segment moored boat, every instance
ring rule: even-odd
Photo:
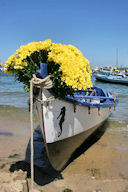
[[[124,75],[108,75],[96,74],[95,77],[96,79],[104,82],[115,83],[128,85],[128,77]]]
[[[102,66],[99,70],[98,68],[98,74],[108,75],[112,74],[114,70],[113,67],[106,67],[102,68]]]
[[[66,164],[75,150],[101,125],[102,125],[107,118],[108,118],[111,113],[111,109],[115,107],[119,100],[110,92],[106,92],[106,91],[96,87],[94,87],[85,91],[82,91],[82,93],[75,92],[74,96],[67,95],[65,99],[59,99],[55,97],[50,89],[45,89],[41,87],[39,95],[36,99],[36,107],[38,112],[40,124],[43,134],[45,144],[48,157],[50,162],[54,169],[61,170]],[[38,77],[37,80],[38,82]]]

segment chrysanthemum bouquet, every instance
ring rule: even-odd
[[[20,47],[6,62],[4,68],[6,68],[6,73],[11,73],[15,74],[16,79],[25,84],[25,89],[28,90],[29,88],[29,84],[33,74],[35,74],[36,70],[40,68],[40,63],[47,63],[48,69],[48,74],[51,75],[51,79],[53,83],[53,89],[57,97],[62,98],[63,98],[68,94],[73,95],[75,90],[80,91],[84,89],[92,87],[91,76],[91,72],[92,74],[89,64],[89,62],[82,54],[78,49],[71,45],[65,45],[53,43],[52,44],[51,40],[44,40],[46,41],[36,42],[32,42],[26,45]]]

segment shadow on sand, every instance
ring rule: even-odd
[[[101,138],[107,128],[108,122],[107,122],[99,128],[82,144],[73,154],[65,167],[60,172],[53,169],[48,159],[45,148],[42,135],[39,129],[39,125],[37,128],[34,132],[34,180],[38,185],[42,186],[51,182],[54,180],[63,179],[61,172],[73,161],[77,158],[82,154],[86,152],[86,150],[87,150]],[[26,171],[27,173],[27,178],[29,178],[31,177],[30,166],[30,141],[29,141],[26,152],[26,157],[24,161],[18,161],[11,165],[10,168],[10,172],[18,171],[19,170]],[[38,151],[37,155],[36,152],[36,151]],[[43,157],[43,159],[40,158]],[[42,148],[40,147],[43,146]],[[38,148],[39,150],[36,149]]]

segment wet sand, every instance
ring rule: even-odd
[[[105,127],[103,127],[96,136],[94,142],[90,142],[89,146],[86,142],[77,152],[72,159],[69,165],[60,173],[56,172],[51,168],[47,169],[41,169],[35,166],[35,178],[34,187],[35,191],[46,192],[61,192],[65,189],[69,189],[75,192],[128,192],[128,168],[127,164],[128,160],[128,131],[123,131],[107,129],[100,138],[99,134],[103,132],[101,131],[106,128],[109,122],[106,122]],[[25,157],[26,150],[30,137],[29,113],[26,110],[23,116],[19,113],[9,113],[11,112],[4,113],[0,110],[0,192],[26,192],[30,191],[30,169],[29,164],[24,161]],[[35,123],[36,126],[36,120]]]

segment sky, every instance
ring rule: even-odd
[[[4,64],[9,57],[16,52],[16,51],[21,45],[25,45],[31,42],[36,41],[43,41],[47,39],[51,39],[55,43],[70,44],[78,48],[83,54],[90,62],[90,67],[116,66],[117,51],[118,49],[118,67],[124,66],[128,66],[128,0],[59,0],[21,0],[23,1],[15,0],[0,0],[0,61]]]

